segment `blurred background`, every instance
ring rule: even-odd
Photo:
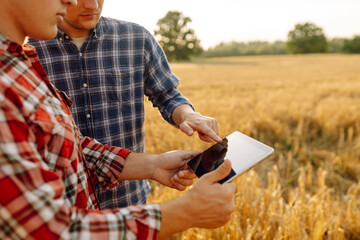
[[[211,230],[192,229],[169,238],[174,239],[360,239],[360,26],[360,1],[350,0],[309,0],[297,1],[275,0],[271,1],[259,0],[250,1],[228,0],[136,1],[105,0],[103,16],[139,23],[154,34],[170,61],[173,72],[181,79],[179,90],[190,99],[200,113],[216,118],[220,127],[220,136],[224,137],[236,130],[242,132],[275,148],[275,155],[235,180],[238,187],[235,199],[237,209],[230,222],[223,227]],[[159,153],[176,149],[197,149],[204,150],[211,145],[200,141],[196,134],[190,138],[163,121],[158,111],[146,100],[146,152]],[[171,190],[152,182],[152,191],[148,203],[158,203],[180,196],[184,193]]]

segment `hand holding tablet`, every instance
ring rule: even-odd
[[[229,175],[218,182],[221,183],[225,183],[231,181],[238,176],[250,169],[263,160],[273,154],[274,149],[256,140],[237,131],[224,138],[221,143],[217,143],[206,150],[188,162],[189,166],[199,178],[203,175],[216,169],[225,159],[229,159],[232,164],[232,169]]]

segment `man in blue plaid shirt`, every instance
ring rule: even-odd
[[[59,26],[58,34],[54,39],[47,41],[41,41],[30,39],[30,43],[36,47],[40,60],[53,84],[59,89],[66,92],[74,102],[72,109],[75,121],[82,134],[96,139],[104,144],[123,147],[136,152],[144,152],[144,95],[146,95],[159,110],[165,120],[190,136],[197,130],[200,138],[205,141],[216,141],[220,142],[218,125],[215,119],[203,116],[193,110],[193,106],[177,89],[180,80],[172,73],[163,51],[151,34],[142,27],[137,24],[101,17],[101,13],[104,0],[78,0],[77,6],[68,7],[66,16]],[[150,189],[147,180],[124,181],[117,187],[111,190],[106,190],[96,185],[96,190],[102,209],[123,207],[135,204],[145,204]]]

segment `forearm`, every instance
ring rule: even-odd
[[[161,114],[166,121],[174,125],[171,116],[175,108],[180,105],[185,104],[191,105],[191,102],[184,96],[180,92],[177,88],[180,82],[179,78],[171,71],[170,67],[165,55],[157,41],[153,37],[150,33],[149,37],[146,41],[147,43],[145,63],[146,68],[145,77],[145,86],[144,90],[146,96],[148,96],[154,107],[158,108]]]
[[[127,180],[149,179],[153,179],[153,175],[156,167],[156,163],[159,156],[155,155],[140,153],[135,153],[125,149],[118,147],[104,145],[96,142],[92,139],[85,136],[82,140],[83,152],[85,156],[87,164],[91,174],[92,179],[97,183],[102,185],[107,188],[111,188],[118,184],[120,181]]]
[[[148,179],[153,179],[153,175],[154,171],[156,165],[155,162],[158,157],[158,155],[147,154],[141,153],[135,153],[131,152],[127,157],[124,165],[123,170],[118,179],[119,181],[126,180]]]

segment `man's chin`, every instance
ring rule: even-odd
[[[91,19],[93,20],[81,21],[79,24],[77,28],[79,30],[90,31],[90,30],[94,29],[98,22],[98,20],[96,19]]]

